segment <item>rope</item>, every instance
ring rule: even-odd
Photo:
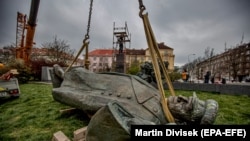
[[[159,61],[161,66],[163,69],[164,75],[172,95],[175,95],[172,84],[167,73],[167,71],[160,55],[157,43],[152,30],[148,17],[148,14],[142,14],[145,9],[145,7],[142,2],[142,0],[139,0],[140,9],[140,13],[139,14],[143,21],[145,33],[147,41],[149,48],[150,54],[152,58],[153,67],[154,69],[157,81],[157,85],[159,90],[161,94],[161,102],[163,109],[165,115],[168,121],[173,123],[175,122],[173,117],[167,106],[167,101],[165,97],[165,94],[161,77],[161,75],[158,62]],[[158,56],[158,61],[157,59]]]
[[[90,42],[86,42],[87,39],[85,37],[84,42],[82,46],[78,52],[72,63],[69,65],[65,71],[66,72],[71,68],[75,61],[76,61],[83,50],[84,48],[88,47],[89,43]]]

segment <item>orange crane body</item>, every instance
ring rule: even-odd
[[[29,65],[30,61],[30,58],[32,49],[34,42],[34,38],[36,27],[36,23],[38,10],[39,8],[40,0],[32,0],[30,8],[30,12],[28,21],[26,24],[26,20],[21,20],[21,22],[25,22],[23,24],[23,28],[24,28],[22,32],[21,39],[22,37],[21,41],[24,41],[25,39],[25,43],[22,42],[16,49],[16,58],[19,59],[23,59],[26,64]],[[20,16],[20,14],[18,11],[18,15]],[[24,33],[26,33],[26,36],[24,36]],[[26,18],[26,16],[22,17],[25,18]],[[26,31],[26,32],[23,31],[27,30]],[[20,18],[18,19],[20,20]]]

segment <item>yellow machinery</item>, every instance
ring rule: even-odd
[[[139,15],[141,18],[143,22],[145,34],[147,41],[150,53],[151,59],[152,57],[152,62],[153,66],[157,81],[157,85],[159,90],[161,94],[161,103],[166,117],[169,122],[173,123],[175,122],[173,117],[167,106],[167,101],[165,97],[165,94],[161,77],[160,68],[160,66],[163,70],[163,73],[166,79],[171,95],[173,95],[174,97],[175,93],[174,90],[166,69],[163,61],[158,48],[157,42],[154,35],[148,16],[148,13],[143,13],[145,10],[146,9],[144,5],[143,4],[142,0],[138,0],[139,2],[139,8],[140,10]],[[158,63],[159,61],[160,65],[159,67]]]

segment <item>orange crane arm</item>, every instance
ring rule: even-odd
[[[25,46],[26,46],[25,50],[25,54],[24,59],[26,63],[29,63],[30,59],[31,50],[33,46],[33,40],[35,32],[36,26],[37,15],[39,6],[40,0],[32,0],[31,5],[30,12],[29,16],[27,29],[26,42]]]
[[[39,7],[40,1],[41,0],[32,0],[30,8],[29,18],[25,28],[26,28],[27,32],[26,31],[26,36],[25,43],[23,47],[20,48],[22,49],[17,50],[17,54],[21,54],[16,57],[24,60],[26,64],[29,64],[31,52],[34,42],[33,43],[35,33],[36,25],[37,15]],[[21,52],[18,52],[19,51]]]

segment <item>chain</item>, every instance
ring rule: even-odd
[[[79,56],[83,50],[85,48],[86,48],[85,65],[88,70],[89,61],[88,60],[88,48],[89,42],[86,41],[90,38],[89,37],[90,24],[92,12],[93,2],[93,0],[90,0],[89,16],[88,20],[87,31],[87,32],[84,39],[83,38],[83,43],[82,47],[81,47],[72,63],[71,63],[65,71],[66,72],[70,69]]]
[[[143,5],[143,1],[142,0],[138,0],[139,4],[139,8],[140,10],[139,15],[142,19],[143,11],[147,8]]]
[[[145,8],[144,4],[143,6],[143,1],[142,0],[138,0],[139,2],[139,9],[143,8],[144,7]]]
[[[90,0],[90,4],[89,13],[88,23],[87,28],[87,32],[85,36],[85,39],[89,39],[90,23],[91,21],[92,10],[93,4],[93,0]]]

